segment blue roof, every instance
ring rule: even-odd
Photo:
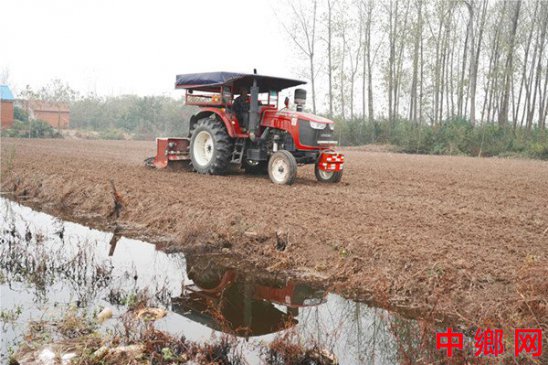
[[[3,100],[14,100],[13,94],[7,85],[0,85],[0,99]]]

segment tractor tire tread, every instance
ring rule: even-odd
[[[191,131],[191,141],[195,132],[199,129],[208,130],[213,137],[214,141],[215,149],[213,160],[205,167],[199,167],[191,161],[192,166],[195,171],[202,174],[221,175],[225,173],[229,166],[232,153],[233,142],[221,121],[207,117],[199,120],[195,123]],[[192,145],[191,147],[191,160],[192,158]]]
[[[328,179],[323,179],[321,175],[320,174],[320,170],[317,164],[316,163],[314,172],[317,180],[322,183],[338,183],[341,181],[343,174],[343,170],[336,172],[334,172],[332,176]]]

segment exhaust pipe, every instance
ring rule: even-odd
[[[304,89],[295,89],[294,96],[294,102],[296,106],[296,109],[298,112],[302,112],[305,104],[306,104],[306,90]]]
[[[259,105],[258,100],[259,88],[257,84],[256,80],[254,80],[253,85],[250,90],[250,103],[249,118],[249,122],[250,140],[255,141],[258,132],[259,120]]]

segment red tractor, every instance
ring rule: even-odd
[[[271,180],[277,184],[291,184],[295,181],[298,165],[307,164],[315,164],[315,175],[319,182],[335,183],[340,181],[343,173],[344,156],[332,149],[338,144],[333,134],[334,122],[326,118],[303,112],[303,107],[306,101],[306,91],[302,89],[295,89],[295,110],[289,109],[289,97],[284,100],[285,107],[278,110],[278,97],[281,90],[305,84],[303,81],[252,74],[221,72],[186,74],[176,76],[176,88],[186,90],[186,105],[199,106],[200,110],[191,117],[189,125],[189,138],[157,138],[157,156],[149,160],[149,164],[159,168],[166,167],[170,161],[190,160],[194,170],[203,174],[224,174],[231,164],[237,164],[250,173],[268,172]]]

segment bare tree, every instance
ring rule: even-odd
[[[341,43],[339,50],[339,61],[340,59],[339,68],[339,87],[340,93],[341,115],[344,120],[346,117],[346,80],[345,66],[346,52],[347,33],[346,24],[346,20],[342,19],[339,24],[339,32]]]
[[[389,49],[388,72],[388,117],[391,122],[394,120],[394,90],[395,68],[396,39],[396,34],[398,19],[398,6],[399,4],[398,0],[390,1],[389,10]]]
[[[462,118],[464,115],[464,89],[466,70],[467,61],[469,44],[472,38],[471,36],[473,33],[473,16],[469,16],[467,29],[465,37],[462,55],[462,66],[460,72],[461,73],[460,78],[458,89],[457,108],[457,115]],[[474,46],[472,43],[472,49]]]
[[[526,127],[529,131],[533,125],[533,121],[535,113],[537,96],[541,79],[543,52],[544,54],[544,48],[546,41],[546,35],[548,20],[546,16],[548,13],[546,10],[546,3],[542,3],[541,11],[537,14],[535,23],[538,24],[539,29],[537,31],[537,35],[530,68],[529,76],[525,78],[526,102]]]
[[[397,32],[397,36],[399,39],[397,60],[394,87],[394,117],[397,118],[399,117],[400,94],[402,81],[403,57],[406,41],[406,36],[408,20],[408,16],[411,2],[408,0],[404,15],[404,19],[403,23]]]
[[[481,19],[478,25],[478,39],[475,43],[475,35],[473,23],[475,12],[475,2],[472,0],[467,4],[469,12],[471,21],[472,20],[470,32],[471,41],[472,45],[471,49],[470,66],[470,90],[469,94],[470,104],[470,121],[472,125],[476,125],[476,101],[477,79],[479,60],[482,45],[487,9],[487,1],[483,2]]]
[[[538,7],[540,2],[536,0],[534,10],[532,14],[529,14],[533,21],[531,24],[525,45],[524,58],[522,67],[521,78],[518,95],[517,102],[517,106],[513,114],[513,128],[516,129],[518,120],[519,118],[519,114],[525,81],[527,77],[527,69],[529,56],[533,35],[535,29],[534,24],[534,17],[538,10]]]
[[[348,54],[349,61],[350,65],[350,73],[349,77],[350,81],[350,116],[352,120],[354,117],[354,99],[355,83],[356,77],[359,67],[359,60],[361,55],[362,43],[362,28],[361,15],[357,21],[358,25],[357,29],[357,33],[352,34],[350,38],[354,41],[352,42],[346,42],[346,46],[345,49]]]
[[[375,110],[385,110],[389,121],[393,122],[405,115],[410,122],[416,125],[428,118],[433,126],[451,117],[467,118],[473,124],[496,121],[502,127],[513,121],[514,129],[522,126],[530,129],[535,125],[544,128],[548,107],[547,62],[548,2],[541,0],[521,1],[505,0],[496,2],[473,0],[435,1],[413,0],[406,2],[399,0],[375,2],[371,0],[345,0],[340,2],[316,0],[305,5],[299,2],[288,5],[294,20],[291,34],[299,50],[306,56],[315,99],[320,93],[329,102],[327,114],[355,118],[362,110],[363,120],[373,120]],[[313,42],[316,38],[322,40],[322,53],[326,53],[325,61],[314,54]],[[322,25],[316,35],[316,17],[322,19]],[[356,97],[361,93],[361,107],[356,107]],[[316,79],[319,70],[326,76],[325,80]],[[355,89],[356,80],[361,77],[360,89]],[[383,73],[375,69],[379,64]]]
[[[510,93],[510,88],[512,83],[513,75],[513,70],[514,48],[516,34],[521,5],[521,1],[517,1],[515,4],[515,8],[512,20],[512,28],[510,32],[510,37],[504,74],[504,91],[502,99],[499,113],[498,122],[501,125],[506,125],[508,122],[508,109]]]
[[[422,39],[422,6],[423,0],[417,0],[417,22],[415,26],[414,39],[413,63],[412,80],[410,96],[409,109],[409,120],[417,124],[417,116],[418,112],[417,109],[418,97],[417,93],[418,83],[419,56],[421,51],[420,47]]]
[[[328,91],[329,103],[329,116],[332,117],[333,115],[333,69],[332,56],[333,22],[333,5],[332,0],[327,0],[327,31],[328,35],[327,40],[328,65],[328,79],[329,87]]]
[[[317,21],[317,10],[318,0],[313,0],[307,7],[301,2],[290,2],[289,5],[292,11],[293,18],[289,26],[282,22],[284,28],[296,46],[308,59],[312,98],[312,108],[314,113],[316,113],[316,98],[315,83],[316,79],[315,66],[316,27]]]
[[[364,68],[367,64],[367,80],[368,110],[368,117],[371,122],[374,118],[373,93],[372,79],[373,69],[372,71],[371,53],[371,49],[372,45],[371,40],[372,12],[373,14],[373,1],[369,0],[367,7],[365,23],[365,32],[364,37],[365,41],[364,50],[365,53]],[[364,73],[364,80],[365,78],[365,71]],[[365,93],[364,96],[365,99]]]

